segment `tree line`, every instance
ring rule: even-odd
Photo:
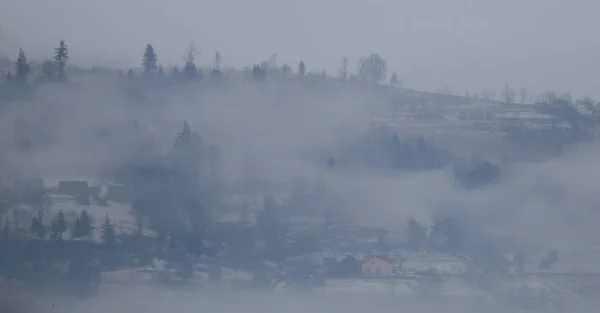
[[[5,218],[0,230],[0,240],[7,240],[16,239],[27,234],[33,238],[40,240],[47,240],[62,241],[66,237],[64,236],[70,229],[70,238],[73,240],[89,240],[93,237],[93,232],[95,228],[93,219],[85,209],[84,209],[77,218],[70,226],[63,210],[58,211],[49,224],[45,223],[43,214],[40,210],[32,219],[29,228],[24,229],[18,225],[12,225],[9,218]],[[116,234],[114,224],[107,214],[101,228],[101,242],[105,244],[114,244],[116,241]]]
[[[190,43],[186,50],[184,64],[181,69],[177,66],[172,67],[169,73],[165,73],[165,69],[160,65],[157,52],[152,44],[146,44],[141,61],[142,73],[145,77],[157,76],[162,77],[169,75],[174,78],[190,80],[203,79],[205,75],[196,63],[196,59],[200,54],[194,44]],[[387,62],[378,54],[374,53],[367,56],[361,57],[358,61],[356,76],[349,73],[349,59],[344,57],[338,71],[337,77],[341,80],[358,80],[373,83],[381,83],[387,78]],[[52,81],[63,82],[68,80],[67,73],[67,67],[69,59],[69,49],[65,40],[60,40],[58,45],[54,50],[54,54],[50,59],[43,61],[39,69],[39,74],[36,78],[37,81],[46,82]],[[33,72],[33,68],[24,50],[20,48],[13,69],[6,72],[4,79],[5,84],[24,85],[29,83]],[[268,59],[244,70],[250,72],[254,80],[264,80],[269,72],[277,71],[284,74],[290,74],[294,72],[291,66],[287,64],[278,67],[275,54]],[[218,50],[214,56],[214,61],[208,77],[217,79],[222,73],[222,53]],[[304,60],[299,60],[296,75],[301,76],[307,75],[307,68]],[[136,74],[135,68],[129,68],[125,74],[122,70],[118,70],[119,75],[134,78]],[[400,85],[401,81],[395,71],[391,76],[389,82],[393,85]],[[323,68],[321,75],[327,77],[326,72]]]

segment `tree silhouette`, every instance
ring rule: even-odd
[[[72,237],[76,239],[87,237],[91,237],[93,229],[92,222],[91,218],[85,209],[84,209],[81,214],[76,221],[72,233]]]
[[[261,67],[258,65],[254,65],[252,69],[252,75],[255,81],[264,81],[266,77],[266,70]]]
[[[373,83],[380,83],[386,76],[386,72],[387,68],[386,66],[386,62],[380,55],[376,54],[372,54],[368,56],[364,57],[359,60],[358,75],[361,80]]]
[[[349,59],[346,57],[345,56],[342,60],[342,64],[339,70],[339,79],[345,81],[349,78],[348,77],[349,71],[348,73]]]
[[[23,50],[21,49],[20,49],[15,65],[15,78],[18,83],[22,84],[26,84],[31,68],[29,64],[26,56]]]
[[[185,60],[185,64],[183,68],[183,74],[187,80],[191,80],[196,79],[198,75],[198,71],[195,62],[196,57],[200,55],[198,51],[193,42],[190,42],[186,51]],[[179,72],[179,70],[175,67],[174,72],[175,75],[175,71]]]
[[[40,239],[43,239],[45,235],[46,231],[46,229],[43,224],[41,216],[38,214],[37,216],[33,217],[32,222],[30,227],[30,231]]]
[[[116,235],[115,230],[110,218],[109,219],[108,213],[105,218],[105,220],[102,226],[101,239],[103,243],[109,245],[113,245],[116,241]]]
[[[390,84],[396,86],[394,85],[399,85],[400,82],[396,73],[397,72],[393,72],[393,73],[390,79]]]
[[[151,44],[147,44],[145,50],[142,63],[144,70],[145,73],[150,73],[158,69],[157,59],[157,55],[152,45]]]
[[[213,72],[220,73],[221,69],[221,66],[222,56],[219,50],[215,53],[214,60]]]
[[[305,65],[303,61],[300,61],[299,66],[299,72],[298,72],[300,76],[304,76],[306,73],[306,69]]]
[[[55,48],[54,62],[57,70],[58,78],[60,80],[66,80],[65,69],[67,62],[69,58],[68,47],[65,42],[65,40],[60,40],[59,45],[59,47]]]
[[[66,232],[67,228],[67,225],[65,215],[63,211],[59,211],[53,220],[51,226],[51,238],[55,240],[62,240],[64,232]]]
[[[134,71],[132,71],[134,70],[130,68],[127,73],[127,77],[130,81],[134,79],[135,75]]]

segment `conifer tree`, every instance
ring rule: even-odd
[[[306,69],[305,65],[303,61],[300,61],[299,66],[299,74],[300,76],[304,76],[306,73]]]
[[[143,64],[144,72],[148,74],[158,69],[157,59],[157,55],[152,45],[151,44],[147,44],[143,57],[142,66]]]
[[[91,218],[85,209],[84,209],[81,214],[76,221],[73,230],[72,237],[76,239],[88,237],[91,237],[93,229],[92,222]]]
[[[60,80],[66,80],[65,68],[68,60],[69,60],[68,46],[66,45],[65,40],[60,40],[59,47],[55,48],[54,63],[56,67],[57,73],[57,78]]]
[[[31,233],[35,235],[40,239],[43,239],[45,235],[46,231],[46,230],[43,224],[41,216],[38,214],[37,216],[33,217],[32,222],[30,228]]]
[[[135,74],[133,70],[133,69],[130,68],[127,73],[127,77],[131,82],[134,79],[135,75]]]
[[[397,75],[394,71],[390,79],[390,84],[393,85],[398,85],[400,83]]]
[[[27,83],[27,79],[30,71],[30,66],[28,62],[27,58],[23,50],[21,49],[20,49],[17,60],[15,64],[15,78],[17,82],[21,84],[25,84]]]
[[[105,220],[102,226],[102,228],[101,239],[103,243],[109,245],[113,245],[116,241],[116,235],[115,231],[114,226],[111,221],[107,213]]]
[[[53,220],[51,226],[51,238],[55,240],[62,240],[64,232],[66,232],[67,228],[67,225],[65,215],[63,211],[59,211]]]
[[[12,82],[12,75],[11,71],[8,71],[6,74],[5,78],[5,82],[8,83]]]

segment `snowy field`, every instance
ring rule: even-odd
[[[420,298],[414,297],[378,296],[370,294],[359,295],[355,294],[320,294],[297,292],[280,293],[254,292],[239,292],[223,290],[194,290],[188,289],[144,286],[136,287],[103,286],[98,296],[77,301],[66,299],[56,299],[56,312],[69,313],[83,312],[90,313],[118,312],[133,313],[160,313],[167,312],[190,313],[202,312],[211,313],[234,312],[257,313],[352,313],[373,312],[384,313],[409,312],[432,313],[440,312],[457,313],[484,312],[488,313],[501,312],[543,312],[539,310],[522,310],[512,305],[509,301],[493,299],[454,297]],[[574,304],[563,308],[545,309],[544,313],[557,312],[596,312],[595,307],[588,304]]]

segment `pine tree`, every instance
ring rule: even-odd
[[[127,77],[131,82],[134,79],[135,75],[133,69],[130,68],[127,73]]]
[[[103,243],[109,245],[113,245],[116,241],[116,235],[114,227],[108,215],[108,213],[105,218],[105,220],[102,226],[102,228],[101,239]]]
[[[184,75],[186,79],[192,80],[196,78],[197,78],[197,74],[198,72],[196,66],[193,62],[189,61],[186,61],[186,63],[183,68],[183,75]],[[176,67],[173,72],[178,71],[179,71]]]
[[[46,230],[43,224],[42,219],[40,215],[36,215],[38,216],[33,217],[32,222],[30,228],[31,233],[35,235],[40,239],[43,239],[45,235],[46,231]]]
[[[157,60],[157,55],[152,45],[151,44],[147,44],[143,57],[143,59],[142,63],[145,73],[150,73],[158,69]]]
[[[59,211],[53,220],[51,226],[51,238],[55,240],[62,240],[64,232],[66,232],[67,228],[66,220],[65,215],[63,211]]]
[[[161,66],[159,66],[158,71],[158,76],[161,80],[162,79],[165,77],[163,67]]]
[[[17,82],[21,84],[26,84],[27,80],[30,70],[31,69],[26,56],[23,50],[21,49],[20,49],[17,60],[15,64],[15,77]]]
[[[72,233],[72,237],[76,239],[87,237],[91,237],[93,229],[92,222],[91,218],[85,209],[84,209],[81,214],[76,221]]]
[[[266,70],[261,67],[258,65],[254,65],[252,69],[252,74],[253,78],[257,81],[264,81],[266,78]]]
[[[5,78],[5,82],[8,83],[12,82],[12,75],[11,71],[8,71],[6,74]]]
[[[391,77],[390,80],[390,84],[393,85],[397,85],[399,84],[399,80],[397,75],[396,72],[394,72]]]
[[[60,40],[59,47],[55,48],[54,62],[57,70],[57,78],[60,80],[66,80],[65,69],[67,62],[69,58],[68,47],[65,42],[65,40]]]
[[[299,74],[300,76],[304,76],[306,74],[306,70],[305,65],[303,61],[300,61],[299,66]]]

